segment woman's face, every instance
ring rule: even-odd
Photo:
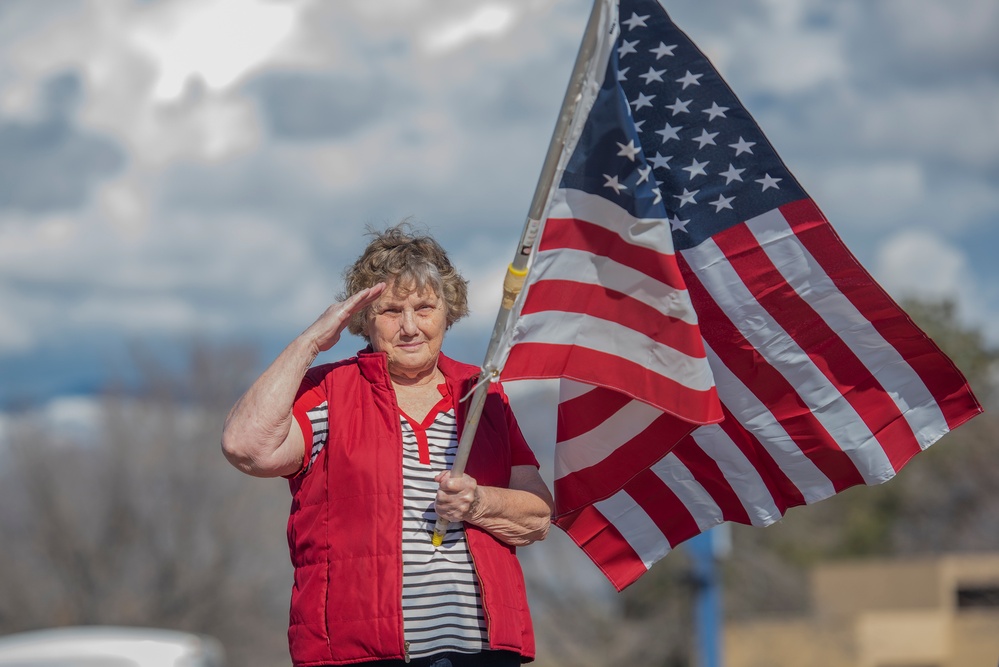
[[[366,334],[374,351],[387,353],[388,359],[388,369],[394,380],[406,382],[416,381],[434,373],[446,329],[446,310],[444,301],[429,287],[421,291],[406,289],[398,290],[395,281],[390,281],[387,287],[369,309],[365,322]]]

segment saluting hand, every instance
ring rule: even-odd
[[[358,292],[344,301],[332,304],[303,334],[314,342],[317,353],[328,350],[335,345],[352,317],[377,300],[387,285],[383,282]]]

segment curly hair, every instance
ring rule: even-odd
[[[369,229],[368,234],[372,239],[360,257],[344,271],[344,291],[337,297],[340,301],[362,290],[382,282],[395,282],[395,286],[404,285],[421,292],[428,287],[445,302],[447,328],[468,314],[467,291],[467,282],[451,263],[444,248],[430,236],[417,234],[410,223],[404,221],[380,232]],[[352,318],[347,327],[352,334],[366,337],[363,325],[370,309],[366,308]]]

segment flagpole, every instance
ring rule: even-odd
[[[451,477],[462,477],[490,383],[498,378],[500,369],[495,367],[493,360],[508,325],[511,312],[527,276],[529,259],[536,240],[569,135],[571,125],[582,96],[590,62],[596,52],[603,23],[601,8],[616,0],[594,0],[580,47],[536,188],[516,253],[507,270],[504,280],[502,301],[484,359],[482,373],[472,395],[451,473]],[[446,519],[437,518],[431,543],[438,548],[442,543],[449,523]]]

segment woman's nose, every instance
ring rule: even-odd
[[[415,312],[410,310],[404,310],[401,317],[400,328],[405,335],[415,335],[418,331],[416,324]]]

